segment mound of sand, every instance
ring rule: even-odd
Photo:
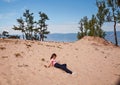
[[[113,45],[105,40],[100,38],[90,37],[84,37],[84,38],[78,41],[72,43],[68,43],[48,42],[31,41],[23,40],[18,40],[0,39],[0,85],[116,85],[118,81],[119,83],[120,81],[120,48]],[[44,67],[49,64],[49,59],[52,53],[56,53],[58,55],[57,60],[61,63],[67,63],[68,68],[73,71],[72,75],[68,74],[61,70],[57,69],[53,67],[49,68]]]
[[[96,43],[98,45],[109,45],[110,47],[110,45],[113,46],[114,46],[112,43],[104,39],[99,37],[94,37],[87,36],[83,37],[80,41],[81,43],[81,40],[91,42]]]

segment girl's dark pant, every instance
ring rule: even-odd
[[[68,73],[72,74],[72,70],[71,72],[66,66],[66,64],[61,64],[57,63],[53,66],[55,67],[63,70]]]

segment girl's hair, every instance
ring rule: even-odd
[[[51,60],[55,55],[55,57],[58,56],[54,53],[53,53],[50,58]]]

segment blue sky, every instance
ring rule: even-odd
[[[95,3],[96,0],[0,0],[0,32],[4,30],[6,30],[10,32],[11,33],[19,33],[12,30],[10,29],[14,26],[12,25],[17,25],[17,23],[16,19],[20,17],[22,17],[23,13],[26,10],[24,9],[29,9],[31,13],[32,11],[34,14],[35,19],[37,20],[39,19],[38,14],[39,11],[45,12],[51,20],[47,21],[48,26],[48,30],[52,33],[74,33],[78,32],[78,23],[82,17],[87,16],[90,18],[93,13],[94,15],[97,11],[97,9]],[[112,31],[113,26],[110,23],[109,27],[108,24],[105,24],[103,27],[104,30],[108,31]]]

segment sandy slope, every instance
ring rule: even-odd
[[[73,43],[67,43],[47,42],[32,41],[18,40],[6,40],[0,39],[0,85],[115,85],[118,80],[119,82],[120,74],[120,48],[116,47],[102,39],[98,38],[89,37],[85,37],[79,41],[77,41]],[[43,67],[49,63],[49,59],[52,53],[56,53],[58,55],[57,60],[61,63],[67,63],[69,69],[73,71],[72,75],[66,73],[58,69],[51,67],[52,68],[47,68]]]

